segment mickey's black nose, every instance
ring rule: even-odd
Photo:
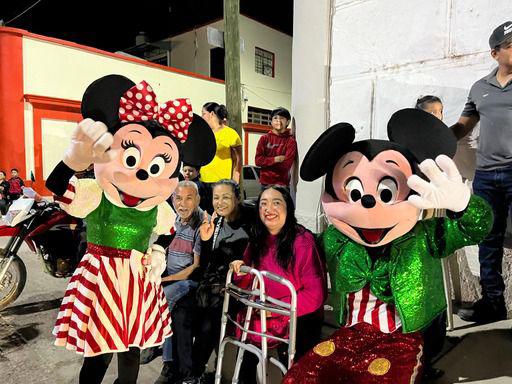
[[[364,207],[370,209],[368,208],[372,208],[375,206],[376,202],[375,198],[371,195],[363,195],[361,199],[361,203],[363,206]]]
[[[136,177],[140,180],[144,181],[144,180],[148,179],[149,176],[146,170],[142,169],[139,169],[136,173]]]

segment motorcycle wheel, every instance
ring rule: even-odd
[[[15,255],[3,279],[0,283],[0,311],[2,310],[17,299],[23,290],[26,282],[26,278],[27,274],[25,265],[19,256]],[[3,264],[8,259],[0,259],[0,270]]]

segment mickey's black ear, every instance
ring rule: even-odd
[[[404,109],[394,113],[388,123],[388,136],[391,141],[399,144],[409,150],[416,158],[420,162],[428,158],[435,159],[438,155],[444,154],[452,158],[455,154],[457,145],[457,141],[451,130],[439,119],[431,114],[418,109]]]
[[[118,75],[108,75],[96,80],[88,86],[82,98],[81,110],[83,118],[90,118],[96,121],[100,121],[106,124],[108,128],[115,126],[119,121],[118,113],[120,100],[121,96],[128,90],[136,84],[124,76]]]
[[[342,155],[348,151],[355,138],[355,131],[352,125],[348,123],[338,123],[325,131],[313,144],[308,151],[300,167],[300,177],[306,181],[312,181],[322,176],[331,170]]]
[[[194,113],[193,119],[188,128],[188,136],[186,141],[183,145],[183,163],[192,164],[200,166],[208,164],[214,158],[216,151],[216,144],[215,137],[212,130],[203,118]]]

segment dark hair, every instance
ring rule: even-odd
[[[182,166],[185,167],[185,166],[194,168],[195,169],[199,172],[201,168],[201,166],[196,165],[188,163],[183,162]]]
[[[0,170],[0,174],[1,173],[5,176],[6,176],[6,172],[4,170]]]
[[[13,168],[12,167],[11,172],[14,171],[19,172],[17,168]]]
[[[209,112],[214,112],[218,119],[220,124],[225,118],[226,120],[228,116],[228,112],[225,105],[219,104],[215,102],[208,102],[203,105],[204,109]]]
[[[293,244],[296,238],[297,234],[306,231],[303,227],[298,224],[295,215],[295,206],[291,196],[287,188],[282,186],[274,185],[269,185],[259,195],[257,201],[257,208],[259,209],[262,193],[269,189],[273,189],[281,193],[286,204],[286,220],[281,230],[277,236],[277,252],[276,259],[280,267],[286,270],[288,267],[293,266],[294,260]],[[258,213],[258,216],[251,230],[251,238],[249,246],[252,260],[255,266],[258,267],[261,258],[268,248],[267,239],[269,233]]]
[[[240,194],[241,196],[239,184],[234,181],[231,179],[221,179],[213,184],[212,188],[212,192],[213,194],[213,190],[216,186],[223,185],[227,185],[231,187],[234,193],[237,200],[240,200]]]
[[[430,104],[436,102],[442,103],[441,99],[439,97],[432,95],[425,95],[417,99],[415,107],[416,109],[425,110],[426,106]]]
[[[291,116],[289,112],[286,108],[280,107],[278,107],[271,112],[271,118],[272,118],[277,115],[277,116],[281,116],[287,119],[287,120],[291,120]]]

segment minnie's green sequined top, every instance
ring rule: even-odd
[[[143,209],[120,207],[110,201],[97,182],[92,179],[78,179],[74,177],[69,181],[74,187],[74,192],[66,191],[64,196],[72,201],[62,206],[71,216],[86,218],[87,226],[87,241],[91,243],[118,249],[134,250],[145,252],[148,246],[151,234],[168,234],[175,221],[175,215],[169,205],[165,202],[149,209]]]
[[[389,251],[385,257],[379,258],[373,263],[365,247],[355,242],[340,232],[331,224],[322,235],[322,242],[325,252],[330,276],[337,322],[345,324],[346,300],[348,293],[358,291],[369,284],[373,294],[382,301],[395,304],[402,322],[403,333],[418,331],[429,325],[432,320],[446,308],[440,259],[467,245],[477,244],[483,240],[492,227],[493,217],[490,206],[480,197],[472,196],[467,208],[459,218],[436,218],[419,222],[406,234],[390,243]]]

